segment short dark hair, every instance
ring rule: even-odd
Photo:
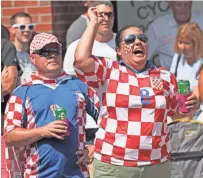
[[[102,1],[90,1],[89,8],[91,7],[95,7],[99,5],[104,5],[109,6],[113,8],[113,4],[110,2],[112,1],[106,0]]]
[[[118,48],[120,43],[122,39],[122,35],[125,30],[130,28],[133,27],[140,28],[138,27],[137,26],[132,24],[133,25],[129,25],[125,26],[119,30],[117,34],[116,33],[115,43],[117,48]]]
[[[12,25],[16,23],[16,19],[17,17],[21,17],[30,18],[31,22],[32,21],[32,17],[27,13],[23,12],[20,12],[13,14],[10,19],[11,26]]]
[[[132,27],[140,28],[138,27],[137,26],[132,24],[133,25],[129,25],[125,26],[124,27],[120,29],[116,35],[115,41],[116,47],[117,48],[119,48],[123,35],[123,32],[128,29]],[[117,55],[117,61],[120,61],[121,60],[120,56]]]

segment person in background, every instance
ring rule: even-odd
[[[181,80],[189,80],[190,82],[191,91],[195,90],[194,89],[198,84],[198,72],[203,64],[203,42],[202,44],[203,39],[203,35],[201,30],[198,24],[194,23],[187,23],[185,24],[184,24],[179,28],[176,36],[174,48],[175,54],[173,58],[171,66],[170,71],[175,74],[178,81]]]
[[[198,24],[194,23],[190,22],[192,23],[187,23],[180,26],[177,33],[174,48],[175,54],[173,58],[170,71],[175,74],[177,81],[182,80],[189,80],[190,84],[190,88],[191,92],[194,92],[197,96],[198,97],[199,96],[198,91],[198,83],[199,73],[200,69],[203,64],[203,35],[201,30]]]
[[[89,9],[88,14],[90,21],[78,44],[75,54],[75,60],[74,65],[76,69],[77,76],[90,86],[96,88],[104,88],[103,93],[101,110],[99,116],[99,129],[96,134],[95,142],[94,165],[95,166],[94,173],[94,178],[121,178],[125,177],[132,178],[168,178],[170,174],[169,163],[170,155],[169,132],[166,119],[167,115],[172,116],[175,118],[181,115],[187,115],[197,109],[199,102],[197,98],[193,93],[186,102],[187,108],[191,108],[191,112],[185,114],[181,113],[177,110],[178,106],[177,97],[177,84],[175,76],[165,69],[157,68],[152,62],[147,60],[148,54],[148,50],[147,37],[142,30],[134,26],[128,26],[123,28],[117,33],[116,40],[117,51],[120,61],[113,61],[103,57],[99,57],[92,55],[92,51],[95,37],[99,27],[105,20],[105,14],[102,13],[95,7]]]
[[[112,31],[114,20],[114,11],[112,3],[110,1],[106,0],[107,1],[91,1],[89,5],[89,7],[97,7],[97,8],[100,12],[104,14],[105,18],[104,22],[99,26],[97,33],[95,37],[92,53],[94,55],[107,58],[110,60],[116,60],[116,53],[115,49],[116,47],[115,42],[115,38],[116,34]],[[73,65],[74,59],[75,61],[74,54],[79,40],[76,40],[68,46],[65,56],[63,65],[63,69],[69,74],[74,75],[76,75]],[[89,144],[93,144],[95,136],[95,134],[98,129],[98,125],[94,122],[93,118],[87,114],[87,122],[85,127],[86,127],[87,140]],[[99,96],[100,96],[100,100],[102,100],[102,90],[101,88],[98,92]],[[90,166],[90,175],[92,171],[91,165]]]
[[[9,172],[9,178],[13,178],[17,174],[21,177],[36,177],[40,178],[51,177],[55,178],[70,177],[75,177],[80,178],[89,177],[88,170],[86,165],[89,161],[88,150],[86,146],[85,133],[85,115],[87,111],[97,121],[99,109],[99,99],[93,89],[89,88],[80,80],[65,73],[62,68],[61,45],[58,40],[54,35],[47,33],[38,33],[33,39],[30,45],[30,60],[36,67],[37,71],[32,74],[28,80],[17,88],[12,94],[8,102],[5,114],[5,131],[4,136],[7,147],[6,152],[7,164],[7,168]],[[16,162],[19,167],[14,167]]]
[[[16,86],[17,80],[17,72],[16,55],[16,51],[15,46],[11,43],[13,42],[9,41],[10,35],[8,30],[5,26],[1,25],[1,135],[3,135],[4,121],[4,114],[7,102],[10,95]],[[1,138],[1,177],[7,177],[6,165],[5,154],[5,143],[3,138]]]
[[[114,11],[113,6],[111,2],[107,0],[108,1],[91,1],[89,5],[89,7],[97,7],[97,9],[101,12],[105,14],[105,21],[100,25],[96,35],[93,47],[92,54],[94,55],[108,58],[112,60],[116,60],[115,42],[115,38],[116,34],[112,31],[114,20]],[[79,41],[79,39],[69,45],[66,52],[64,59],[63,68],[68,74],[74,75],[76,74],[73,66],[75,50]]]
[[[89,21],[87,15],[88,8],[90,1],[90,0],[86,1],[82,1],[84,8],[85,8],[85,12],[81,15],[71,24],[66,33],[66,48],[73,42],[81,37],[81,36],[86,28],[88,21]]]
[[[159,17],[152,22],[149,27],[147,34],[147,35],[149,39],[148,43],[149,45],[149,60],[152,60],[154,55],[158,53],[159,57],[160,65],[170,70],[171,65],[174,53],[174,48],[175,39],[177,32],[178,29],[182,24],[190,22],[194,22],[198,24],[201,29],[203,29],[203,14],[200,10],[200,12],[192,12],[192,1],[169,1],[169,6],[172,12],[171,14],[168,14],[164,16]]]
[[[91,7],[97,7],[97,8],[100,12],[104,14],[105,18],[104,22],[99,26],[97,33],[95,37],[92,53],[92,54],[97,56],[109,58],[109,60],[116,60],[115,42],[115,38],[116,34],[115,35],[112,31],[114,19],[114,15],[113,6],[111,2],[109,1],[91,1],[89,5]],[[63,69],[69,74],[74,75],[76,75],[73,65],[74,59],[75,61],[74,54],[79,40],[77,40],[69,45],[66,52],[63,65]],[[98,128],[98,126],[94,121],[88,114],[87,117],[86,129],[87,133],[87,142],[88,140],[90,144],[94,142],[95,134]],[[98,91],[101,101],[102,95],[101,97],[102,90]]]
[[[35,71],[35,68],[33,64],[31,63],[28,51],[29,51],[29,45],[32,38],[35,27],[35,24],[32,23],[32,19],[30,15],[24,12],[19,12],[12,15],[12,17],[10,19],[11,24],[11,28],[10,30],[13,36],[14,36],[13,43],[15,45],[17,52],[17,60],[19,64],[20,68],[19,74],[20,76],[20,83],[26,82],[24,81],[27,79],[28,79],[32,72]]]
[[[16,55],[16,51],[15,47],[9,40],[10,36],[9,32],[5,26],[1,25],[1,73],[2,71],[1,78],[1,127],[3,128],[4,123],[3,121],[3,117],[6,105],[9,97],[13,90],[15,89],[17,80],[17,70]],[[1,129],[1,134],[3,133],[3,129]]]

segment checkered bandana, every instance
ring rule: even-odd
[[[35,50],[39,50],[43,48],[45,46],[50,43],[56,43],[60,45],[61,46],[62,46],[59,42],[57,38],[57,37],[52,34],[48,33],[40,33],[36,35],[35,35],[30,45],[30,54],[32,54]]]

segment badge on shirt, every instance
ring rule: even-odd
[[[163,88],[163,83],[161,78],[157,76],[152,76],[154,77],[150,77],[150,80],[152,88],[159,90],[162,90]]]
[[[56,104],[54,104],[50,106],[51,111],[52,111],[54,116],[56,117],[55,114],[55,110],[59,109],[60,107]]]

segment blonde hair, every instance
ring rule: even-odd
[[[179,29],[178,30],[176,37],[174,49],[176,53],[181,53],[181,52],[178,46],[178,41],[183,38],[188,38],[192,39],[192,40],[194,44],[194,52],[196,60],[197,60],[202,57],[203,57],[203,34],[198,24],[194,23],[188,23],[181,25]]]

